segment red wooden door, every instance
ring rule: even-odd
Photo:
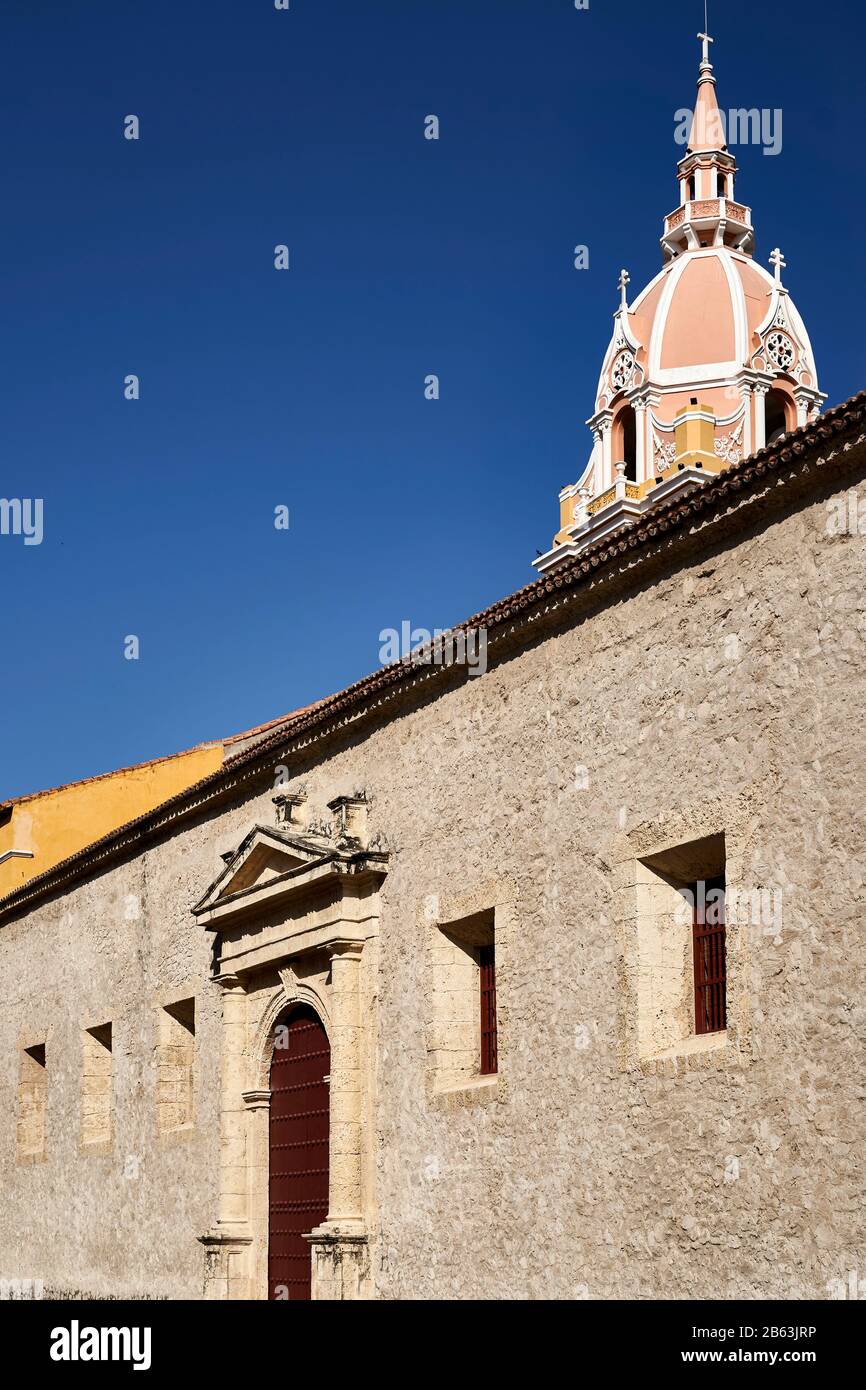
[[[312,1009],[302,1005],[285,1018],[277,1030],[270,1071],[269,1208],[268,1295],[270,1299],[310,1300],[311,1296],[311,1248],[304,1236],[327,1218],[329,1175],[329,1088],[325,1079],[330,1071],[330,1046],[322,1024]]]

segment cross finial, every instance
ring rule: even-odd
[[[702,65],[709,65],[709,45],[715,40],[706,32],[698,33],[697,37],[702,41],[703,48],[702,53]]]
[[[778,247],[774,249],[769,258],[769,262],[775,267],[775,277],[776,283],[781,284],[781,270],[787,266],[781,251]]]
[[[619,276],[618,283],[621,295],[620,308],[627,309],[626,288],[630,281],[630,276],[626,269],[622,269]]]

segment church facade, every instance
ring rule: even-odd
[[[866,393],[823,413],[808,336],[779,279],[753,265],[747,223],[736,220],[726,154],[696,136],[681,171],[684,217],[665,232],[667,278],[629,308],[624,293],[599,387],[591,457],[536,581],[460,627],[486,640],[487,670],[475,678],[432,645],[283,722],[194,784],[9,892],[0,902],[0,1183],[0,1275],[42,1281],[45,1296],[232,1299],[825,1298],[863,1267],[862,1002],[863,767],[851,721],[866,696],[866,621],[860,505],[866,473]],[[713,324],[730,304],[731,334],[695,361],[670,364],[668,339],[693,358],[687,310],[718,291]],[[706,43],[695,118],[712,105]],[[767,401],[777,392],[784,422],[768,432]],[[782,336],[792,345],[779,361],[768,344]]]

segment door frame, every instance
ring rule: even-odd
[[[338,841],[311,849],[309,837],[294,837],[257,826],[249,832],[194,912],[208,929],[217,932],[215,981],[222,993],[219,1190],[216,1224],[200,1239],[205,1248],[205,1298],[266,1298],[269,1200],[269,1074],[275,1026],[292,1003],[309,1003],[322,1021],[331,1049],[330,1100],[329,1206],[327,1220],[311,1234],[313,1299],[353,1299],[371,1297],[370,1235],[375,1223],[374,1113],[380,889],[390,860],[385,849],[359,850],[357,839],[345,847]],[[273,877],[274,856],[286,852],[288,871]],[[261,883],[254,881],[261,862]]]

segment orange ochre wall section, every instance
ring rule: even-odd
[[[222,766],[225,745],[219,742],[28,797],[14,803],[10,820],[0,816],[0,898],[115,829],[145,813]],[[32,857],[2,858],[10,850],[32,851]]]

